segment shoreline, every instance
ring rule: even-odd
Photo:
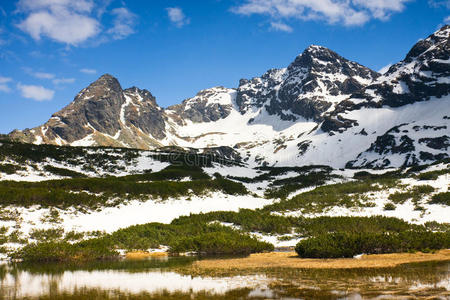
[[[320,259],[299,258],[295,252],[280,252],[256,253],[244,258],[218,259],[209,259],[197,261],[193,263],[192,268],[203,270],[219,270],[223,271],[230,270],[246,270],[266,268],[280,268],[303,269],[352,269],[375,268],[393,268],[404,264],[439,261],[450,261],[450,249],[437,251],[434,253],[424,253],[420,252],[414,253],[404,253],[382,254],[363,255],[359,258]]]

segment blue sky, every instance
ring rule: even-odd
[[[237,87],[239,79],[258,76],[271,68],[285,67],[310,44],[323,45],[350,59],[376,70],[402,59],[414,43],[435,31],[438,27],[450,22],[450,1],[434,0],[182,0],[0,0],[0,133],[6,133],[14,129],[30,128],[44,123],[52,114],[71,102],[78,92],[104,73],[110,73],[118,78],[123,88],[134,86],[147,89],[155,95],[159,104],[164,107],[181,102],[185,98],[194,96],[199,90],[215,86]]]

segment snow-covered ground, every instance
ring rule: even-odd
[[[272,201],[250,195],[238,196],[227,195],[220,192],[213,192],[208,195],[202,196],[194,196],[165,200],[149,200],[145,202],[134,200],[120,206],[104,208],[98,211],[94,211],[83,213],[73,209],[65,210],[56,209],[59,213],[60,222],[56,223],[46,222],[42,220],[50,213],[50,209],[34,207],[28,208],[19,208],[7,207],[6,209],[18,211],[21,217],[20,230],[25,236],[33,229],[47,229],[57,227],[63,228],[67,231],[87,232],[95,230],[104,231],[108,233],[134,225],[153,222],[170,223],[173,219],[191,214],[204,213],[215,211],[237,211],[241,208],[253,209],[260,208],[273,202]],[[14,221],[0,221],[0,226],[6,226],[11,228],[17,223]]]
[[[375,203],[375,207],[357,207],[349,208],[338,206],[333,207],[323,212],[317,213],[304,213],[301,211],[292,211],[282,215],[289,216],[318,217],[321,216],[361,216],[365,217],[372,216],[380,216],[395,217],[412,223],[421,224],[431,221],[435,221],[441,223],[450,223],[450,206],[435,204],[429,204],[427,203],[431,196],[437,193],[447,192],[450,184],[450,174],[445,174],[440,176],[435,180],[417,180],[413,178],[406,178],[401,180],[401,184],[405,185],[409,188],[420,185],[430,185],[436,190],[429,195],[424,196],[419,205],[425,210],[415,210],[416,206],[411,199],[406,201],[402,204],[396,204],[395,210],[385,210],[384,206],[392,201],[388,200],[389,195],[399,191],[406,191],[398,188],[393,188],[383,191],[371,192],[364,194],[370,201]],[[438,169],[438,167],[434,166],[429,169]]]
[[[232,99],[231,112],[226,118],[211,122],[194,123],[189,121],[185,124],[179,125],[173,122],[172,127],[163,143],[168,144],[174,144],[185,147],[203,148],[214,146],[231,146],[240,145],[235,149],[244,157],[249,157],[248,163],[253,166],[258,165],[257,159],[261,159],[270,165],[285,166],[310,165],[327,165],[337,168],[343,168],[348,162],[356,159],[359,154],[367,150],[376,139],[394,127],[403,124],[409,124],[409,131],[407,135],[413,139],[417,158],[421,150],[432,153],[442,153],[442,149],[436,150],[419,143],[417,139],[425,137],[430,138],[442,136],[447,132],[423,129],[424,126],[445,126],[450,129],[450,120],[444,117],[450,115],[450,95],[441,98],[431,97],[429,101],[418,102],[400,107],[364,108],[341,114],[344,118],[356,121],[358,125],[332,135],[319,129],[316,122],[300,118],[296,121],[285,121],[274,115],[270,115],[264,107],[251,109],[244,114],[240,113],[235,102],[235,93],[230,91],[230,95],[225,95],[226,99]],[[406,153],[391,160],[391,166],[400,167],[405,160]],[[384,156],[374,153],[367,153],[359,158],[362,163],[364,159],[370,160],[379,159]],[[299,145],[302,141],[310,144],[304,154],[300,154]],[[410,129],[415,126],[423,127],[420,131]],[[194,142],[188,137],[196,137]],[[363,130],[367,134],[360,134]]]

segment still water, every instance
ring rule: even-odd
[[[430,263],[407,265],[395,268],[387,269],[329,270],[301,270],[266,268],[248,271],[227,271],[203,273],[191,266],[196,258],[178,257],[135,261],[126,260],[83,264],[0,264],[0,300],[13,299],[413,299],[417,298],[450,299],[450,263]]]

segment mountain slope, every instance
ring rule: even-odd
[[[269,70],[261,76],[250,80],[242,79],[236,89],[217,87],[201,91],[194,97],[166,109],[159,107],[150,92],[136,88],[122,89],[116,78],[106,74],[78,94],[72,103],[52,117],[46,124],[30,130],[15,131],[10,134],[12,138],[33,143],[46,143],[64,145],[102,145],[149,149],[171,146],[202,149],[222,153],[230,157],[240,157],[251,165],[289,165],[324,164],[336,167],[394,167],[424,163],[449,157],[450,85],[450,26],[446,26],[414,45],[404,59],[390,68],[388,72],[382,75],[347,59],[324,47],[310,46],[286,68]]]
[[[156,104],[156,100],[149,91],[139,89],[135,87],[123,90],[118,80],[109,74],[105,74],[96,81],[78,93],[73,102],[52,116],[46,124],[30,130],[16,131],[10,134],[14,138],[35,143],[47,143],[61,145],[88,146],[94,145],[113,146],[122,146],[134,148],[145,148],[162,146],[159,140],[165,137],[165,116],[163,110]]]

